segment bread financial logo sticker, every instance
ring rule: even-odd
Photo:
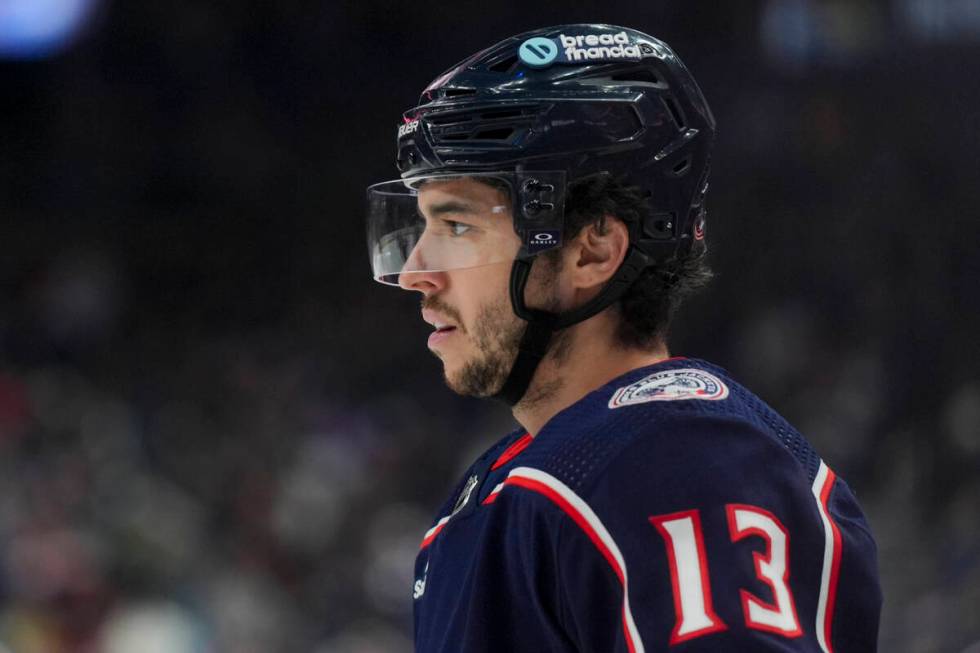
[[[640,61],[645,56],[640,44],[632,42],[625,30],[617,33],[559,34],[557,38],[535,37],[524,41],[519,48],[518,55],[523,63],[532,68],[546,68],[553,64],[585,64],[604,61]],[[648,52],[653,52],[652,48],[645,46]]]
[[[526,40],[519,48],[519,57],[523,63],[534,68],[542,68],[547,67],[552,64],[558,55],[558,47],[553,40],[542,37],[537,37]]]

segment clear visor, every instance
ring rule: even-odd
[[[401,273],[446,271],[475,268],[512,261],[522,252],[535,253],[561,245],[561,205],[556,206],[553,197],[563,195],[563,173],[560,180],[549,180],[546,173],[537,173],[535,177],[516,173],[468,174],[464,175],[435,175],[379,183],[368,188],[367,236],[373,275],[380,282],[397,285]]]

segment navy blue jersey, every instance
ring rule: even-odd
[[[717,367],[692,359],[672,359],[627,373],[554,416],[535,437],[516,431],[498,442],[471,466],[423,539],[415,567],[415,637],[417,652],[597,653],[659,651],[804,651],[845,653],[875,651],[881,599],[873,537],[851,490],[817,455],[806,440],[779,415]]]

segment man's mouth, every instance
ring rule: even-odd
[[[434,331],[430,335],[428,339],[428,345],[430,349],[437,347],[451,336],[455,332],[457,328],[451,325],[447,325],[437,324]]]
[[[448,321],[448,317],[431,308],[423,306],[422,312],[422,316],[424,320],[434,327],[434,331],[429,335],[428,343],[430,348],[437,346],[450,337],[457,330],[461,328],[457,325]]]

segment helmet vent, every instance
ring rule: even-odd
[[[533,125],[543,108],[538,105],[491,107],[483,108],[471,107],[447,111],[431,112],[425,118],[433,143],[464,143],[477,142],[510,145],[519,140]]]
[[[438,139],[443,142],[450,141],[482,141],[505,142],[510,140],[516,131],[514,128],[503,128],[498,128],[469,132],[460,132],[444,134]]]
[[[636,82],[655,85],[663,88],[667,88],[667,84],[656,75],[656,73],[648,68],[639,68],[637,69],[624,71],[613,74],[608,77],[613,81]]]
[[[527,112],[521,108],[516,109],[506,109],[486,111],[481,113],[481,118],[486,119],[502,119],[518,117],[527,115]]]
[[[500,60],[488,66],[487,65],[487,70],[499,73],[510,73],[518,62],[518,54],[511,54],[511,55]]]
[[[479,140],[493,140],[502,141],[510,139],[515,131],[513,128],[496,128],[498,129],[483,130],[476,133],[473,138]]]
[[[673,97],[665,96],[662,99],[672,118],[679,130],[685,130],[686,124],[683,115],[679,107]]]
[[[452,114],[432,115],[426,116],[426,122],[434,126],[450,125],[473,121],[477,117],[472,114],[450,113]]]
[[[470,88],[443,88],[440,93],[444,98],[467,96],[476,94],[476,89]]]
[[[524,119],[524,120],[533,119],[539,111],[539,107],[531,106],[518,106],[495,109],[473,110],[456,110],[447,112],[431,113],[426,116],[426,122],[432,125],[438,126],[459,125],[465,123],[481,122],[491,120]]]
[[[690,157],[686,157],[672,167],[672,171],[673,175],[679,177],[684,175],[689,171],[691,164]]]

